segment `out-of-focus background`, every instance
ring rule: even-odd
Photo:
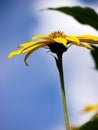
[[[55,63],[54,58],[48,53],[46,49],[41,49],[35,52],[28,60],[30,67],[25,66],[23,61],[24,55],[18,56],[8,60],[7,56],[11,51],[15,50],[20,43],[26,42],[31,40],[32,36],[40,34],[47,35],[52,32],[60,30],[65,32],[65,34],[70,35],[78,35],[87,34],[98,35],[98,32],[91,27],[86,25],[82,25],[75,20],[71,17],[55,11],[49,11],[47,10],[43,11],[39,11],[48,7],[73,6],[79,6],[86,7],[86,6],[94,8],[98,12],[98,0],[0,0],[0,130],[64,130],[64,120],[60,86],[58,72]],[[80,125],[89,119],[93,114],[81,114],[82,109],[87,105],[92,104],[98,103],[98,72],[94,68],[94,63],[89,51],[88,49],[72,46],[64,55],[63,59],[64,65],[65,83],[67,99],[69,118],[71,125]]]

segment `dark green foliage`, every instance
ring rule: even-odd
[[[97,69],[98,71],[98,47],[92,45],[92,47],[96,50],[92,51],[91,50],[91,54],[95,63],[95,69]]]
[[[98,130],[98,117],[97,117],[93,119],[92,119],[80,127],[78,130]]]
[[[77,6],[73,7],[65,7],[51,8],[47,8],[50,10],[54,10],[59,11],[72,16],[78,21],[83,24],[87,24],[91,26],[97,30],[98,30],[98,14],[91,8],[85,7],[85,8]]]

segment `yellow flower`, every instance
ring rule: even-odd
[[[74,45],[83,47],[93,50],[93,49],[94,48],[87,43],[94,44],[98,44],[98,37],[96,36],[89,35],[75,36],[68,36],[63,33],[64,32],[58,31],[56,32],[54,32],[48,35],[49,36],[38,35],[33,37],[32,40],[32,41],[22,44],[21,43],[18,47],[19,49],[15,51],[12,51],[8,56],[8,58],[11,58],[16,55],[22,54],[27,52],[26,56],[25,56],[24,60],[26,64],[27,65],[28,65],[26,61],[27,59],[32,53],[40,48],[42,48],[46,46],[48,46],[51,52],[56,53],[57,55],[61,53],[61,55],[64,51],[68,50],[67,49],[70,45]]]
[[[84,112],[88,113],[94,111],[98,111],[98,104],[94,105],[90,105],[85,107],[83,111]]]

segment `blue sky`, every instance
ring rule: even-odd
[[[0,3],[0,18],[1,16],[0,25],[0,72],[0,130],[47,130],[64,130],[64,122],[63,111],[60,86],[58,73],[55,64],[53,57],[48,53],[47,54],[45,49],[41,49],[33,54],[28,60],[30,67],[25,66],[23,59],[23,55],[15,57],[9,60],[6,58],[9,52],[16,49],[19,44],[28,41],[30,41],[32,36],[40,34],[46,35],[53,31],[60,29],[67,33],[71,35],[78,35],[86,33],[97,35],[96,31],[90,27],[81,25],[76,21],[72,18],[63,14],[57,12],[47,11],[39,11],[40,9],[50,7],[62,6],[69,5],[67,6],[78,5],[87,6],[87,5],[96,9],[96,5],[81,1],[77,0],[67,0],[65,3],[65,0],[16,0],[12,0],[6,1],[1,0]],[[80,113],[81,108],[87,104],[97,103],[98,99],[97,93],[98,73],[94,69],[94,64],[92,59],[89,54],[89,51],[82,48],[72,47],[64,57],[64,71],[65,75],[66,89],[68,105],[69,117],[71,124],[77,124],[81,123],[89,118],[89,116],[81,116],[82,121],[78,120],[80,119],[79,111]],[[75,122],[76,119],[79,122]]]

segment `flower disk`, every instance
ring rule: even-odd
[[[49,38],[50,36],[50,38],[55,40],[56,41],[52,44],[49,44],[48,46],[51,51],[52,52],[58,54],[56,55],[60,55],[67,50],[67,43],[66,45],[67,41],[65,38],[66,38],[66,34],[65,36],[64,32],[58,31],[59,32],[55,32],[48,35]]]

